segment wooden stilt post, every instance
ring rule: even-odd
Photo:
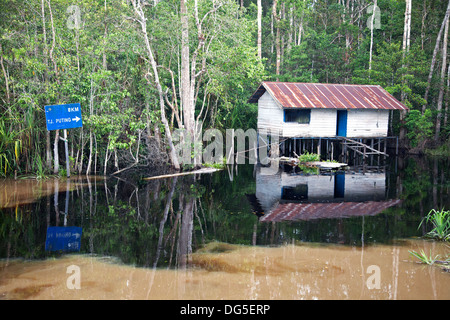
[[[321,152],[321,138],[319,138],[318,143],[317,149],[317,153],[319,156],[320,158]]]
[[[371,145],[372,150],[374,146],[374,139],[369,139],[372,141],[370,143]],[[375,157],[371,156],[370,159],[370,165],[373,166],[373,158]]]
[[[296,153],[297,154],[298,154],[297,151],[297,138],[292,138],[294,139],[293,143],[294,141],[294,149],[293,147],[294,157]]]
[[[331,160],[334,160],[334,145],[333,141],[330,141],[331,145]]]
[[[363,168],[363,172],[365,175],[366,171],[366,164],[365,160],[366,152],[366,146],[364,146],[363,153],[363,164],[362,162]]]
[[[396,154],[398,157],[398,152],[399,140],[397,135],[396,140]]]

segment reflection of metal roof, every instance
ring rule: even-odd
[[[359,85],[337,84],[301,83],[279,82],[263,82],[249,100],[250,103],[257,103],[258,99],[267,91],[283,108],[305,108],[309,109],[313,108],[336,109],[383,109],[390,110],[394,109],[407,110],[409,109],[380,86],[376,85]]]
[[[378,201],[354,202],[313,203],[280,203],[269,212],[261,217],[260,221],[265,222],[275,222],[288,220],[292,221],[299,220],[329,219],[338,218],[346,218],[358,216],[371,216],[376,215],[388,208],[401,203],[401,200],[395,199],[396,200]]]

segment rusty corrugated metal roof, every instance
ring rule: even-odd
[[[336,109],[371,109],[400,110],[407,110],[409,109],[380,86],[376,85],[329,84],[311,83],[271,82],[263,82],[249,100],[250,103],[256,103],[261,96],[267,91],[279,104],[282,108],[305,108],[309,109],[313,108]]]
[[[381,201],[349,202],[319,203],[280,203],[268,213],[261,217],[260,221],[265,222],[308,220],[322,219],[345,218],[360,216],[373,216],[378,214],[390,207],[400,204],[403,200],[396,199],[391,200]]]

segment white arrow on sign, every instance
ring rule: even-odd
[[[82,119],[80,118],[76,116],[76,117],[72,119],[73,121],[77,122]]]

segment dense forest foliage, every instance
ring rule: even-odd
[[[391,128],[392,132],[399,135],[409,150],[424,150],[426,146],[441,146],[441,150],[450,150],[450,125],[448,121],[450,68],[447,47],[450,1],[435,0],[208,0],[81,0],[5,0],[0,3],[0,176],[31,174],[40,175],[63,172],[58,160],[64,153],[59,131],[47,131],[44,106],[80,102],[83,115],[83,128],[71,129],[68,135],[71,172],[83,174],[113,173],[132,167],[157,167],[169,164],[176,168],[182,167],[175,151],[172,134],[179,127],[192,133],[205,128],[256,128],[256,105],[246,102],[262,80],[335,83],[379,84],[408,106],[410,113],[393,114]]]

